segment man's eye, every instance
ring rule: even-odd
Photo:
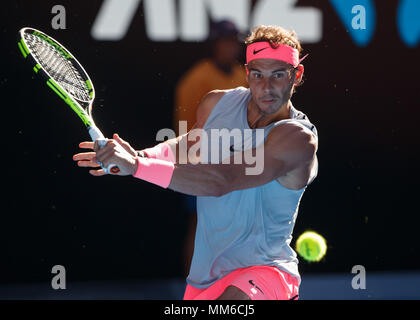
[[[257,78],[258,79],[262,77],[262,75],[258,73],[254,73],[252,74],[253,78]]]
[[[274,76],[274,78],[279,79],[283,78],[285,75],[285,73],[281,72],[283,73],[276,73],[272,76]]]

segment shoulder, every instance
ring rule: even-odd
[[[304,125],[300,121],[292,119],[285,119],[287,120],[283,123],[274,127],[270,132],[269,137],[270,135],[274,137],[281,135],[287,134],[291,134],[300,136],[315,137],[313,133],[308,126]]]
[[[197,112],[197,120],[196,118],[197,124],[196,128],[202,128],[211,112],[216,105],[225,94],[225,93],[230,90],[213,90],[209,92],[202,98],[202,99],[198,107]]]
[[[228,93],[230,97],[237,96],[244,96],[248,94],[249,89],[244,87],[240,86],[232,89],[218,90],[213,90],[207,93],[202,99],[198,107],[197,112],[197,121],[204,118],[206,119],[212,110],[223,97]]]
[[[302,161],[308,161],[313,159],[318,147],[318,140],[311,130],[297,121],[289,121],[285,123],[275,127],[270,132],[267,137],[266,145],[270,147],[269,152],[276,158],[282,158],[289,157],[294,160],[300,159]]]

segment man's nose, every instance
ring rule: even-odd
[[[266,92],[270,92],[272,88],[271,81],[272,80],[268,77],[266,78],[264,78],[263,81],[262,89]]]

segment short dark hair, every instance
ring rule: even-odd
[[[249,36],[245,39],[245,43],[247,46],[253,43],[258,42],[269,42],[274,49],[279,44],[284,44],[292,47],[298,50],[299,53],[301,53],[302,49],[300,42],[295,31],[285,29],[279,26],[275,26],[269,25],[270,26],[261,25],[254,28]]]

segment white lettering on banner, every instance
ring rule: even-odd
[[[146,33],[151,41],[174,41],[178,39],[185,41],[203,41],[209,36],[208,23],[208,16],[213,20],[230,19],[244,32],[259,24],[272,24],[281,25],[287,28],[293,28],[299,35],[302,42],[311,43],[320,41],[322,37],[322,13],[319,9],[310,7],[296,8],[297,0],[259,0],[253,12],[251,12],[251,0],[179,0],[180,24],[176,20],[176,7],[175,0],[143,0]],[[116,41],[121,40],[125,36],[137,10],[141,0],[104,0],[104,1],[94,22],[91,33],[96,40],[105,40]],[[178,24],[181,30],[177,29]]]
[[[222,0],[207,0],[210,13],[211,17],[215,20],[229,19],[230,20],[237,25],[238,28],[243,31],[247,31],[249,27],[249,18],[251,10],[251,1],[237,0],[228,0],[230,1]]]
[[[140,0],[104,0],[91,30],[92,37],[97,40],[102,40],[119,41],[125,36],[139,5]]]
[[[153,41],[175,41],[178,37],[176,17],[176,9],[174,0],[144,0],[143,3],[145,20],[146,28],[146,33],[149,39]]]
[[[245,31],[247,30],[249,25],[248,18],[250,10],[250,1],[238,0],[180,0],[179,5],[180,3],[180,39],[184,41],[205,41],[209,35],[208,14],[215,21],[226,19],[230,20],[235,23],[240,30]]]
[[[319,9],[310,7],[298,8],[295,7],[297,0],[284,0],[280,1],[276,0],[259,0],[255,6],[251,23],[251,28],[252,28],[258,25],[280,25],[286,28],[295,30],[297,33],[302,43],[314,43],[319,42],[322,38],[322,13]]]
[[[180,0],[180,22],[181,40],[186,41],[195,41],[193,40],[201,41],[206,40],[208,33],[209,35],[208,23],[200,23],[206,21],[207,17],[206,8],[204,1],[200,0]]]

